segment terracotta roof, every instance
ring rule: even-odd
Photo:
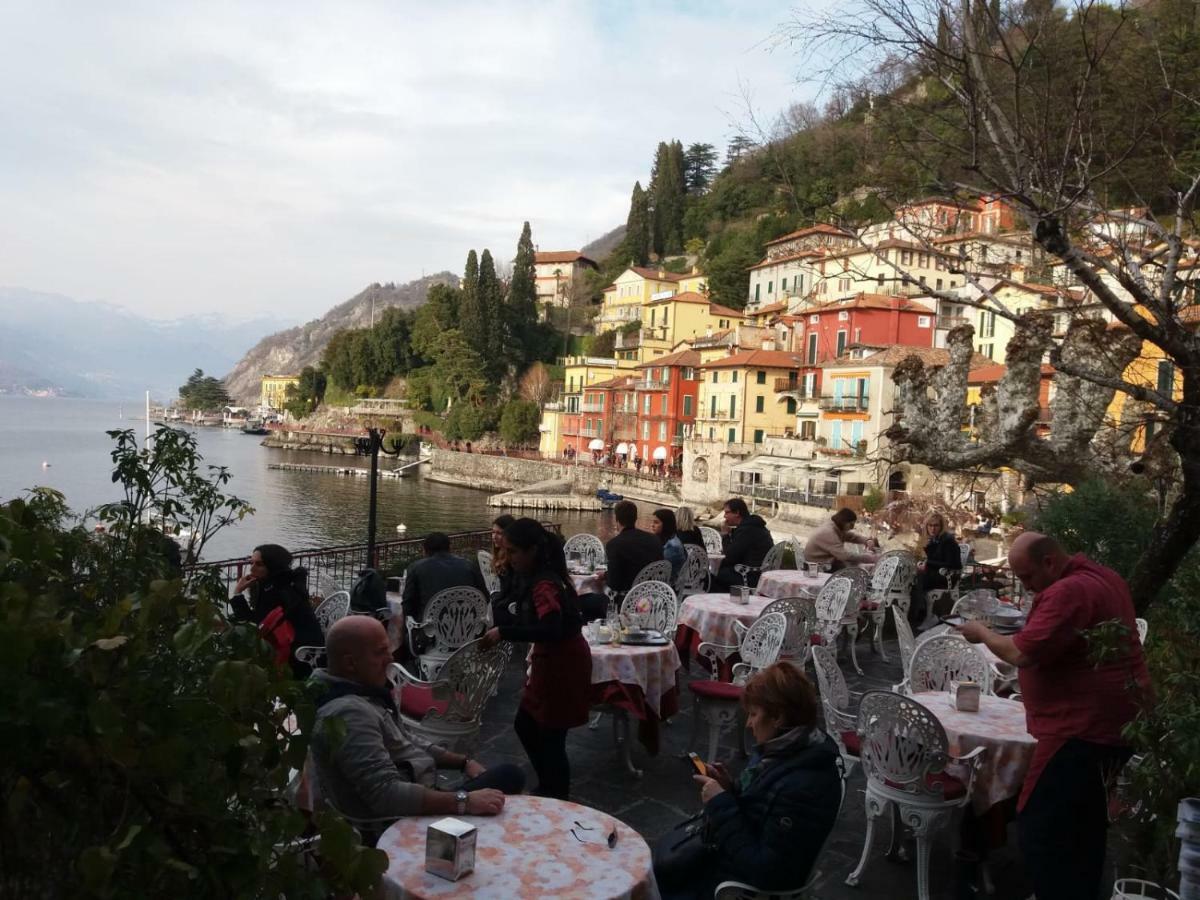
[[[579,260],[596,266],[595,261],[587,257],[577,250],[569,251],[556,251],[536,252],[534,260],[535,264],[567,263]]]
[[[840,358],[824,364],[821,368],[847,368],[894,367],[911,356],[915,356],[928,367],[941,367],[949,361],[949,353],[946,349],[896,345],[862,358]],[[994,365],[993,360],[975,351],[972,356],[971,369]]]
[[[698,351],[687,349],[640,364],[635,368],[642,369],[655,367],[670,366],[698,367],[702,361]]]
[[[737,318],[745,318],[746,314],[743,310],[738,310],[715,303],[709,303],[709,308],[710,314],[721,316],[729,316]]]
[[[802,358],[798,355],[782,351],[766,350],[748,350],[739,352],[728,357],[705,364],[704,369],[723,368],[749,368],[753,367],[794,369],[802,366]]]
[[[630,386],[637,380],[635,376],[625,375],[587,385],[581,387],[581,392],[598,389],[610,389]]]
[[[773,240],[766,242],[765,247],[802,237],[820,234],[845,237],[853,237],[849,233],[835,226],[823,223],[814,225],[791,232]]]
[[[968,379],[968,384],[978,384],[995,382],[1000,380],[1007,370],[1007,368],[1004,364],[994,363],[993,364],[973,369],[969,372]]]
[[[811,249],[775,258],[766,258],[762,261],[750,267],[749,270],[753,270],[782,264],[804,258],[818,258],[824,255],[821,251]]]
[[[802,317],[809,314],[852,309],[873,309],[918,312],[922,314],[932,314],[931,310],[904,297],[861,292],[848,300],[836,300],[799,310],[796,314]]]
[[[942,236],[933,238],[930,243],[937,244],[949,244],[977,240],[987,240],[1001,243],[1018,244],[1023,247],[1032,247],[1032,239],[1028,240],[1013,232],[997,233],[985,233],[976,231]]]
[[[752,311],[749,311],[745,314],[757,317],[758,316],[784,310],[788,307],[785,302],[778,302],[757,309]]]

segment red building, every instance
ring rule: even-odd
[[[581,389],[582,399],[577,413],[571,410],[563,416],[563,448],[572,447],[581,455],[591,455],[594,451],[612,456],[618,443],[631,441],[635,438],[636,412],[634,384],[638,379],[630,374],[591,385]]]
[[[635,442],[638,455],[649,461],[660,459],[673,466],[681,456],[683,439],[691,433],[695,420],[698,401],[700,354],[693,350],[684,350],[640,364],[637,368],[641,375],[634,385],[637,411]]]

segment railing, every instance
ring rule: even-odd
[[[936,328],[949,330],[964,325],[970,324],[969,319],[964,316],[938,316],[936,320]]]
[[[732,414],[727,410],[719,410],[714,413],[713,412],[701,413],[697,415],[697,421],[732,421],[736,419],[736,415]]]
[[[804,382],[786,378],[776,378],[774,382],[774,391],[777,393],[793,393],[797,395],[797,399],[807,399],[808,395],[805,389]]]
[[[665,390],[668,386],[670,382],[663,380],[653,380],[647,379],[647,380],[636,382],[633,386],[634,390]]]
[[[821,410],[848,412],[866,412],[869,407],[869,397],[865,396],[835,397],[829,396],[822,396],[819,401]]]
[[[581,411],[586,413],[589,412],[603,412],[604,408],[604,403],[590,403],[586,402],[581,404]]]
[[[741,494],[750,496],[755,499],[815,506],[828,509],[833,507],[835,495],[818,494],[792,488],[756,484],[754,485],[732,485],[733,489]]]

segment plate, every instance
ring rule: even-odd
[[[1024,623],[1013,623],[1011,624],[995,624],[990,627],[996,633],[1004,635],[1011,635],[1020,632]]]
[[[663,646],[669,644],[669,640],[659,632],[655,631],[641,631],[639,632],[631,632],[623,636],[622,641],[626,644],[638,646]]]

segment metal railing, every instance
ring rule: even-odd
[[[653,380],[647,379],[633,384],[634,391],[657,390],[664,390],[669,386],[669,382],[662,380]]]
[[[804,382],[787,378],[776,378],[774,382],[774,391],[777,393],[793,393],[797,395],[797,399],[808,399],[809,396],[805,388]]]
[[[798,489],[779,486],[772,486],[759,484],[753,485],[735,485],[731,486],[734,491],[757,500],[765,500],[814,506],[828,509],[834,507],[835,495],[812,493]]]
[[[819,401],[820,409],[825,410],[847,412],[864,412],[868,410],[870,397],[864,396],[836,397],[832,396],[822,396]]]
[[[970,324],[969,318],[962,316],[938,316],[936,320],[936,328],[949,330],[960,326]]]

